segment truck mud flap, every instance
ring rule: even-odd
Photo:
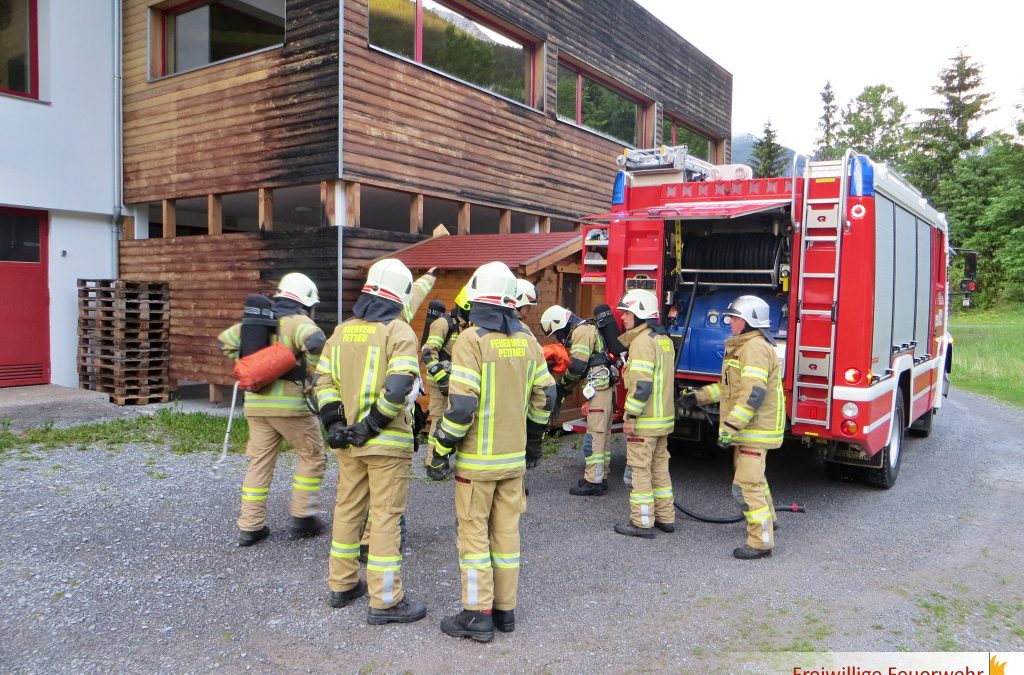
[[[831,462],[853,466],[878,469],[882,467],[883,456],[885,454],[879,451],[869,458],[865,453],[846,444],[831,443],[826,453],[825,460]]]

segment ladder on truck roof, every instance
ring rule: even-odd
[[[799,265],[797,275],[797,300],[794,373],[791,418],[793,424],[804,424],[830,428],[833,393],[839,270],[844,216],[847,204],[848,176],[852,151],[848,151],[842,161],[807,162],[804,173],[805,182]],[[813,180],[822,178],[839,179],[838,196],[826,195],[829,183]]]
[[[715,165],[690,155],[686,145],[676,146],[663,146],[658,148],[646,149],[625,149],[622,155],[616,157],[616,163],[629,171],[653,171],[657,172],[672,171],[680,172],[685,171],[694,176],[702,176],[703,181],[711,178]]]

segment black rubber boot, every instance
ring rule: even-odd
[[[744,546],[734,549],[733,554],[737,559],[750,560],[766,557],[770,557],[772,553],[772,549],[761,550],[745,545]]]
[[[607,488],[602,484],[598,484],[589,482],[582,478],[576,485],[569,490],[570,494],[576,496],[594,496],[605,495]]]
[[[389,623],[409,623],[417,621],[425,617],[427,612],[426,605],[421,602],[403,598],[398,604],[386,609],[369,608],[367,622],[372,625],[381,625]]]
[[[655,527],[663,532],[667,533],[671,533],[675,532],[676,528],[675,523],[668,523],[659,521],[655,521]]]
[[[467,637],[480,642],[488,642],[493,639],[495,626],[491,615],[474,610],[462,610],[459,614],[447,617],[442,620],[440,625],[442,632],[450,636],[459,637]]]
[[[315,516],[301,518],[292,516],[290,524],[290,534],[292,538],[298,539],[319,536],[326,528],[325,523]]]
[[[616,524],[614,527],[615,532],[623,535],[643,538],[648,539],[654,539],[656,536],[652,528],[641,528],[634,525],[630,522],[623,524]]]
[[[257,543],[266,538],[270,533],[269,527],[265,526],[260,529],[253,531],[240,531],[238,542],[238,547],[248,547]]]
[[[355,600],[365,595],[367,591],[367,585],[365,581],[360,579],[354,587],[345,591],[331,592],[329,601],[332,608],[343,608]]]
[[[496,629],[502,632],[513,632],[515,629],[515,617],[514,610],[503,610],[493,609],[492,616],[493,623]]]

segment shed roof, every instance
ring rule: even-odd
[[[499,260],[515,272],[530,274],[578,252],[582,249],[582,235],[577,232],[558,232],[553,233],[483,234],[434,237],[399,250],[388,256],[399,259],[413,270],[427,269],[434,267],[443,270],[474,269],[488,262]]]

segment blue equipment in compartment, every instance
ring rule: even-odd
[[[677,372],[720,375],[725,348],[724,343],[731,336],[730,326],[722,321],[725,311],[732,300],[742,294],[736,290],[724,290],[697,296],[694,300],[694,308],[690,318],[688,336],[683,336],[682,347],[678,355]],[[777,339],[784,339],[788,328],[788,317],[783,317],[783,309],[786,304],[786,298],[768,294],[759,295],[769,306],[770,312],[771,334]],[[678,339],[682,335],[686,312],[685,304],[678,311],[677,321],[669,327],[670,333]],[[684,296],[687,302],[690,297]]]

